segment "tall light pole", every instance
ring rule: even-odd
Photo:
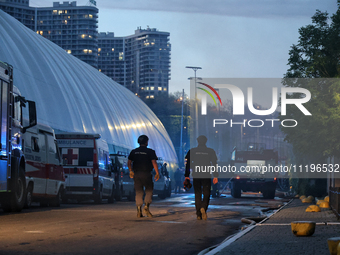
[[[198,111],[197,96],[196,79],[196,71],[203,68],[200,67],[188,66],[185,67],[193,70],[194,70],[195,86],[195,125],[196,139],[198,136]]]
[[[179,149],[180,161],[179,161],[181,166],[182,166],[183,156],[182,157],[183,151],[183,144],[182,146],[183,140],[183,116],[184,100],[184,90],[183,88],[182,97],[182,101],[181,118],[181,124],[180,141],[180,147]]]

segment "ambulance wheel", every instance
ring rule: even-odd
[[[102,187],[99,192],[99,194],[96,194],[94,200],[95,203],[97,204],[101,204],[102,202],[103,195],[102,192]]]
[[[20,166],[19,171],[19,172],[14,174],[14,179],[13,177],[11,185],[12,189],[12,192],[8,194],[8,198],[1,202],[2,208],[5,212],[19,212],[23,209],[26,199],[26,186],[25,175],[24,170]]]
[[[50,202],[50,206],[55,207],[60,207],[60,205],[62,201],[62,193],[60,189],[59,190],[57,196],[53,198]]]
[[[26,199],[24,207],[25,208],[27,209],[31,207],[32,201],[33,185],[31,184],[30,183],[27,189]]]

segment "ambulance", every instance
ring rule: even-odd
[[[82,200],[93,199],[95,203],[102,203],[102,199],[107,198],[109,203],[114,203],[115,187],[115,175],[113,171],[109,156],[109,150],[107,142],[103,140],[99,134],[75,133],[60,133],[56,135],[64,167],[66,183],[66,189],[63,199],[65,203],[70,199]]]
[[[29,208],[32,202],[40,202],[40,206],[54,206],[59,207],[64,193],[65,185],[65,179],[64,172],[60,155],[54,132],[54,130],[49,126],[39,123],[33,127],[27,129],[22,138],[24,151],[26,159],[26,190],[27,188],[25,207]]]

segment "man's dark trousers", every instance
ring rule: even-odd
[[[193,181],[194,190],[195,194],[195,200],[196,212],[197,216],[201,216],[200,208],[204,208],[206,212],[207,211],[209,203],[211,191],[211,178],[194,178]],[[202,197],[202,191],[203,193],[203,200]]]
[[[136,171],[134,175],[134,186],[136,194],[136,198],[135,196],[137,206],[142,206],[143,204],[143,199],[144,191],[143,187],[145,187],[145,204],[151,204],[152,200],[153,190],[153,183],[152,176],[151,172],[143,171]]]

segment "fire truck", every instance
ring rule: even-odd
[[[6,63],[0,62],[0,74],[1,106],[1,125],[0,148],[0,201],[2,209],[6,212],[16,212],[21,211],[24,206],[26,199],[26,190],[25,171],[26,173],[25,156],[23,151],[22,136],[28,128],[35,126],[37,122],[35,102],[27,100],[21,96],[19,90],[13,86],[13,67]],[[28,125],[24,127],[23,120],[23,108],[28,104]]]
[[[237,150],[236,146],[232,151],[231,162],[232,166],[236,167],[236,171],[235,175],[231,180],[231,195],[235,198],[241,197],[241,191],[246,192],[246,191],[261,192],[264,198],[272,199],[275,197],[275,193],[277,182],[276,174],[263,171],[264,167],[272,167],[278,165],[278,152],[272,149],[265,149],[265,144],[255,143],[248,143],[247,150],[243,151]]]

